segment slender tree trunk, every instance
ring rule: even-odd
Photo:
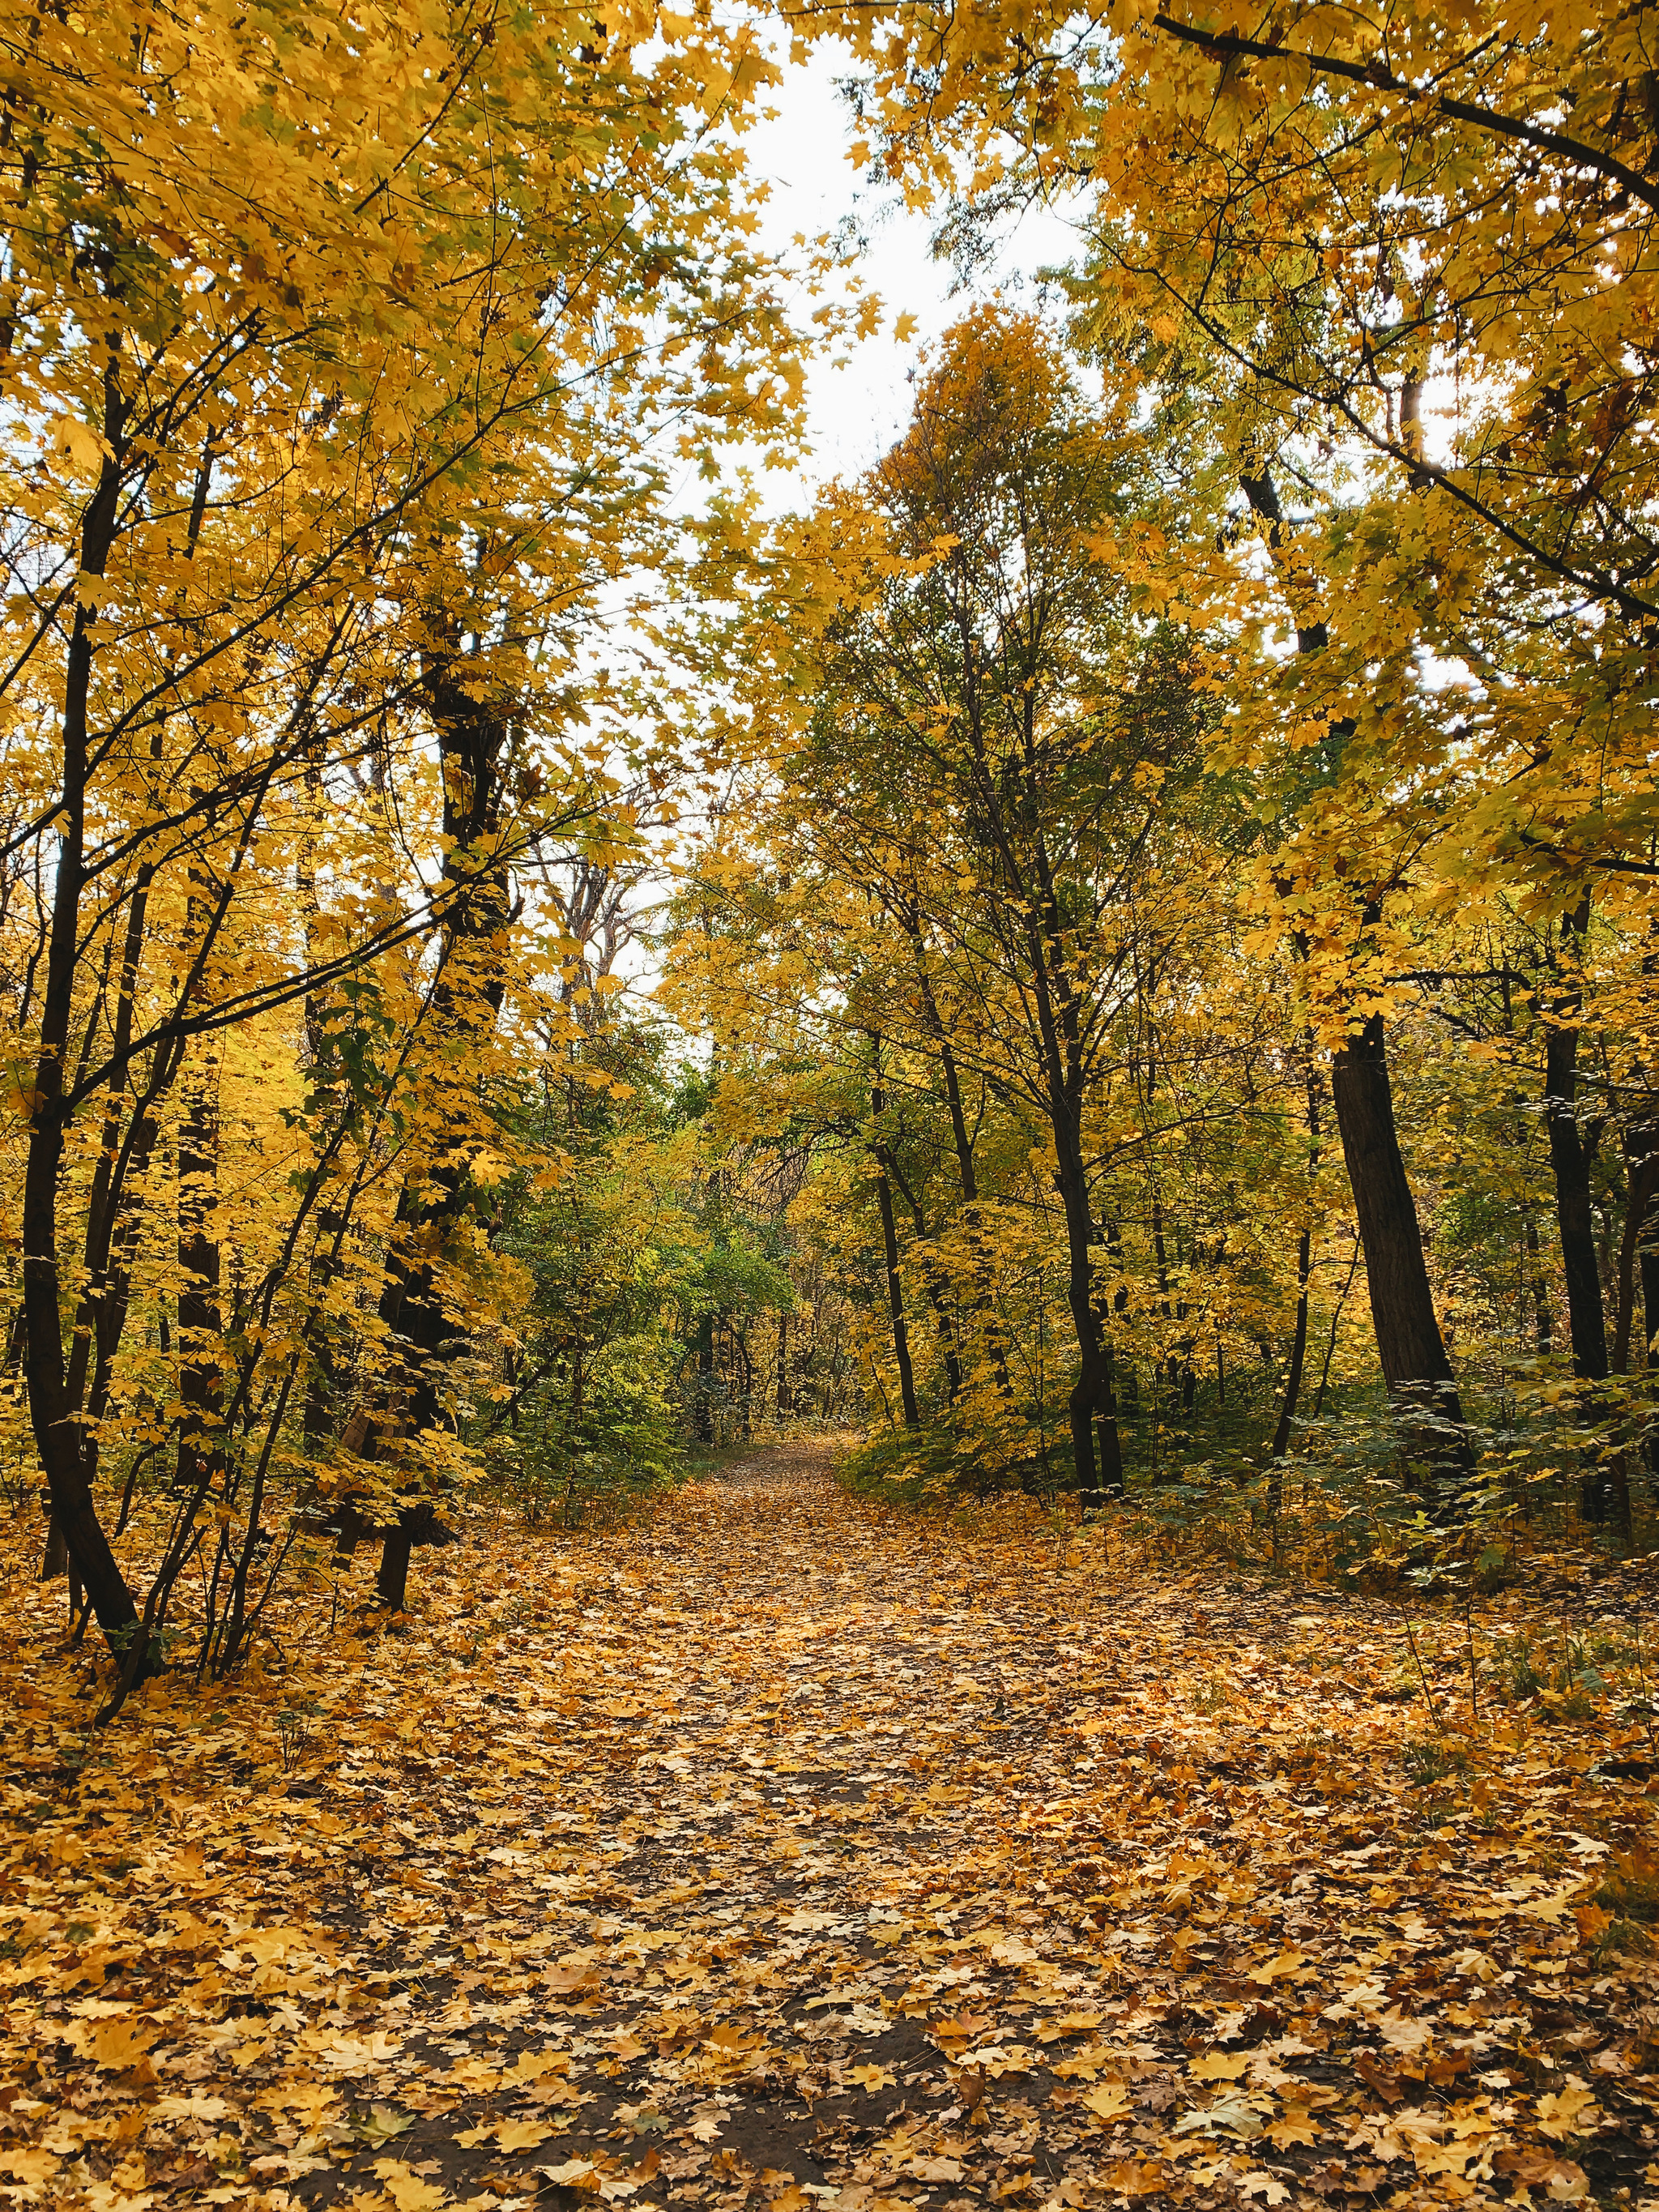
[[[1547,1358],[1553,1352],[1553,1322],[1547,1279],[1542,1264],[1540,1243],[1536,1224],[1529,1211],[1523,1220],[1523,1238],[1526,1268],[1534,1304],[1534,1346],[1539,1358]]]
[[[76,599],[66,659],[58,836],[20,1222],[27,1351],[24,1364],[33,1431],[49,1492],[52,1519],[102,1632],[118,1650],[137,1632],[138,1612],[97,1513],[82,1449],[78,1406],[70,1402],[60,1313],[58,1198],[68,1110],[64,1100],[85,876],[85,839],[94,611],[83,595]],[[82,532],[80,567],[84,576],[102,577],[115,531],[120,477],[115,459],[106,456]],[[105,434],[111,447],[118,447],[125,413],[113,361],[106,380]],[[129,1667],[145,1664],[145,1654],[127,1652]]]
[[[1627,1182],[1626,1214],[1618,1260],[1614,1345],[1610,1370],[1621,1375],[1630,1371],[1638,1274],[1644,1253],[1652,1255],[1655,1229],[1659,1226],[1659,1123],[1642,1120],[1626,1128],[1624,1143]]]
[[[1073,1130],[1055,1126],[1058,1158],[1056,1177],[1067,1233],[1067,1299],[1078,1344],[1079,1371],[1068,1400],[1068,1415],[1081,1507],[1085,1511],[1099,1510],[1115,1469],[1115,1489],[1121,1489],[1121,1448],[1116,1450],[1116,1408],[1104,1356],[1104,1338],[1094,1296],[1091,1249],[1094,1224],[1086,1170]],[[1097,1470],[1095,1441],[1097,1421],[1106,1443],[1104,1469]]]
[[[1282,1504],[1282,1473],[1279,1465],[1287,1453],[1304,1377],[1309,1330],[1312,1241],[1310,1224],[1304,1222],[1297,1243],[1298,1291],[1291,1349],[1278,1419],[1268,1454],[1272,1467],[1268,1485],[1268,1509],[1276,1519]],[[1317,1076],[1310,1063],[1305,1088],[1310,1185],[1318,1164],[1322,1137]]]
[[[970,1249],[979,1281],[973,1303],[992,1359],[999,1392],[1006,1401],[1013,1395],[1006,1343],[997,1323],[990,1284],[990,1265],[985,1248],[972,1139],[967,1122],[957,1058],[938,1005],[925,959],[920,918],[913,914],[900,917],[913,943],[924,1023],[938,1053]],[[962,1380],[952,1339],[945,1358],[951,1401],[957,1397]],[[944,1329],[948,1330],[939,1298],[933,1299]]]
[[[700,1316],[698,1322],[696,1364],[697,1386],[694,1412],[694,1434],[697,1442],[713,1443],[713,1398],[714,1358],[714,1317],[711,1311]]]
[[[191,1073],[179,1138],[178,1319],[181,1408],[175,1480],[178,1491],[215,1494],[225,1469],[222,1373],[219,1355],[222,1339],[222,1257],[216,1229],[219,1133],[219,1054],[209,1049]]]
[[[928,1250],[927,1224],[920,1199],[889,1156],[883,1163],[902,1189],[910,1212],[915,1238],[915,1249],[925,1293],[933,1311],[946,1379],[948,1401],[954,1405],[962,1389],[963,1376],[947,1302],[945,1281]]]
[[[921,1425],[904,1311],[898,1249],[890,1187],[884,1170],[877,1176],[877,1195],[883,1236],[890,1314],[904,1425],[914,1429]]]
[[[1584,1140],[1576,1112],[1579,992],[1575,980],[1557,995],[1546,1014],[1545,1107],[1556,1194],[1574,1372],[1582,1380],[1600,1381],[1608,1373],[1608,1357],[1591,1204],[1590,1167],[1593,1153]],[[1564,949],[1575,962],[1589,919],[1588,897],[1563,924]]]
[[[1589,920],[1588,893],[1561,923],[1561,964],[1568,970],[1545,1009],[1545,1108],[1554,1182],[1574,1373],[1583,1382],[1605,1381],[1609,1370],[1601,1272],[1596,1245],[1590,1176],[1595,1146],[1586,1139],[1577,1113],[1577,1075],[1580,1032],[1577,1018],[1583,1001],[1578,970]],[[1597,1523],[1606,1521],[1608,1504],[1607,1470],[1599,1462],[1584,1474],[1581,1500],[1587,1518]]]
[[[1103,1336],[1101,1350],[1102,1387],[1096,1431],[1099,1456],[1100,1488],[1105,1496],[1121,1498],[1125,1492],[1125,1475],[1119,1426],[1114,1348],[1109,1336]]]
[[[1035,841],[1035,863],[1042,895],[1041,913],[1027,925],[1032,993],[1067,1242],[1067,1293],[1079,1350],[1079,1372],[1067,1404],[1081,1510],[1099,1510],[1109,1483],[1117,1495],[1122,1491],[1121,1457],[1117,1438],[1115,1396],[1105,1354],[1106,1337],[1093,1293],[1093,1210],[1082,1142],[1083,1070],[1077,1006],[1064,954],[1064,939],[1047,849],[1040,835]],[[1095,1445],[1097,1419],[1104,1437],[1103,1468],[1097,1469]]]
[[[752,1436],[752,1418],[754,1367],[745,1335],[734,1330],[733,1342],[738,1358],[741,1364],[743,1393],[742,1397],[741,1436],[744,1442],[750,1442]]]
[[[776,1410],[779,1417],[787,1417],[793,1410],[793,1395],[790,1384],[788,1350],[789,1333],[789,1316],[787,1310],[780,1313],[776,1371]]]
[[[900,1387],[904,1425],[913,1429],[921,1425],[904,1310],[899,1256],[887,1152],[878,1131],[886,1104],[880,1072],[880,1039],[872,1036],[872,1115],[874,1134],[872,1147],[878,1167],[876,1188],[883,1236],[890,1316]]]
[[[338,1418],[338,1379],[334,1339],[323,1307],[328,1288],[339,1269],[336,1254],[345,1224],[341,1209],[325,1199],[319,1206],[308,1276],[310,1355],[306,1370],[302,1429],[308,1453],[320,1455],[335,1433]],[[340,1090],[334,1079],[334,1045],[329,1033],[328,1005],[320,991],[307,992],[304,1009],[304,1031],[313,1109],[325,1115],[339,1110]],[[306,918],[307,966],[317,966],[324,952],[314,869],[308,841],[297,862],[298,891]],[[324,797],[320,762],[314,749],[306,768],[305,788],[314,817],[320,821]]]
[[[70,1352],[65,1385],[66,1403],[86,1414],[80,1434],[82,1468],[88,1487],[95,1487],[99,1467],[100,1425],[107,1407],[114,1364],[129,1310],[132,1269],[137,1256],[139,1222],[136,1190],[143,1186],[159,1134],[158,1101],[171,1079],[172,1058],[157,1055],[148,1082],[139,1086],[124,1130],[123,1115],[134,1085],[121,1058],[129,1048],[153,871],[146,863],[137,872],[128,915],[110,1049],[119,1070],[111,1079],[98,1152],[88,1197],[82,1296]],[[41,1579],[51,1579],[68,1571],[69,1553],[54,1522],[50,1522]]]
[[[1432,1468],[1442,1505],[1455,1507],[1473,1469],[1473,1453],[1454,1377],[1436,1316],[1418,1216],[1398,1141],[1382,1017],[1373,1014],[1333,1058],[1333,1098],[1364,1254],[1370,1305],[1383,1377],[1418,1453]]]

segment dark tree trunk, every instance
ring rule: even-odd
[[[418,1196],[405,1184],[394,1229],[379,1313],[395,1348],[392,1397],[365,1441],[365,1456],[383,1458],[395,1441],[408,1444],[440,1425],[443,1418],[442,1379],[463,1340],[444,1309],[438,1272],[443,1243],[461,1213],[461,1176],[452,1163],[433,1173],[430,1191]],[[385,1531],[376,1587],[379,1601],[392,1611],[403,1610],[413,1547],[433,1540],[439,1525],[434,1500],[417,1496],[402,1505],[397,1522]]]
[[[776,1411],[781,1417],[788,1415],[793,1410],[793,1395],[790,1383],[788,1346],[789,1314],[786,1311],[780,1313],[776,1373]]]
[[[968,1127],[957,1059],[939,1007],[924,957],[920,920],[913,914],[900,917],[913,942],[924,1023],[937,1048],[969,1243],[979,1282],[973,1303],[992,1359],[1000,1395],[1006,1400],[1013,1395],[1006,1344],[994,1312],[988,1261],[985,1249],[971,1133]],[[939,1297],[933,1299],[947,1342],[945,1358],[951,1399],[954,1401],[961,1388],[961,1368]]]
[[[880,1038],[872,1036],[872,1114],[875,1133],[872,1147],[878,1167],[876,1188],[883,1237],[890,1323],[899,1378],[902,1415],[905,1426],[914,1429],[921,1425],[906,1322],[888,1155],[878,1132],[885,1102],[880,1072]]]
[[[1545,1098],[1567,1300],[1570,1338],[1575,1374],[1583,1380],[1603,1380],[1609,1369],[1601,1291],[1589,1188],[1592,1152],[1583,1140],[1574,1109],[1577,1030],[1553,1027],[1547,1032]]]
[[[1125,1477],[1118,1421],[1114,1352],[1109,1337],[1102,1344],[1102,1391],[1097,1431],[1099,1456],[1100,1490],[1107,1496],[1120,1498],[1125,1493]]]
[[[1627,1127],[1624,1140],[1627,1183],[1626,1216],[1618,1260],[1614,1344],[1610,1370],[1622,1375],[1630,1371],[1638,1278],[1644,1259],[1650,1264],[1654,1256],[1654,1237],[1659,1227],[1659,1122],[1642,1119]]]
[[[1416,1208],[1399,1148],[1382,1018],[1372,1015],[1332,1059],[1333,1103],[1356,1205],[1381,1365],[1396,1408],[1416,1433],[1419,1454],[1435,1468],[1443,1504],[1455,1504],[1473,1471],[1474,1454],[1433,1306]],[[1283,513],[1269,469],[1241,472],[1241,486],[1293,602],[1299,593],[1285,536]],[[1328,648],[1329,629],[1316,610],[1294,605],[1298,655],[1310,657]],[[1350,738],[1354,725],[1344,717],[1329,726],[1333,738]]]
[[[948,1305],[947,1285],[928,1250],[927,1223],[922,1206],[914,1189],[889,1154],[883,1164],[900,1187],[910,1212],[915,1238],[915,1247],[924,1291],[933,1311],[946,1379],[948,1401],[954,1405],[962,1389],[963,1375]]]
[[[1312,1241],[1310,1226],[1304,1224],[1297,1242],[1298,1294],[1291,1352],[1279,1415],[1268,1455],[1273,1466],[1268,1482],[1268,1508],[1275,1517],[1282,1506],[1282,1475],[1279,1465],[1287,1453],[1304,1373],[1309,1329]],[[1310,1180],[1318,1165],[1322,1135],[1317,1078],[1311,1066],[1308,1067],[1305,1089]]]
[[[889,1307],[904,1425],[911,1429],[920,1426],[920,1421],[903,1304],[899,1256],[890,1188],[885,1172],[878,1173],[877,1194],[883,1235]]]
[[[1311,1260],[1311,1231],[1304,1225],[1297,1242],[1298,1292],[1291,1352],[1277,1423],[1269,1450],[1269,1459],[1277,1464],[1287,1453],[1304,1371],[1309,1323],[1309,1291]],[[1277,1512],[1280,1501],[1280,1478],[1276,1467],[1269,1485],[1271,1510]]]
[[[216,1231],[219,1121],[217,1054],[207,1054],[195,1072],[179,1138],[178,1320],[181,1412],[174,1481],[178,1492],[211,1494],[218,1486],[225,1468],[222,1375],[219,1357],[222,1330],[221,1304],[222,1257]]]
[[[1542,1265],[1540,1244],[1536,1224],[1529,1211],[1523,1223],[1523,1241],[1527,1269],[1534,1306],[1534,1340],[1535,1352],[1540,1358],[1547,1358],[1553,1352],[1553,1322],[1547,1279]]]
[[[1121,1460],[1116,1430],[1116,1407],[1105,1357],[1105,1340],[1094,1295],[1091,1248],[1093,1237],[1093,1218],[1085,1166],[1073,1129],[1058,1126],[1062,1117],[1056,1116],[1057,1176],[1067,1238],[1067,1298],[1078,1344],[1079,1371],[1068,1400],[1068,1419],[1082,1510],[1098,1510],[1109,1484],[1116,1495],[1121,1489]],[[1095,1442],[1096,1425],[1101,1431],[1104,1467],[1097,1470]]]
[[[1333,1098],[1364,1254],[1370,1305],[1383,1377],[1417,1455],[1431,1466],[1442,1506],[1455,1506],[1473,1468],[1473,1453],[1454,1377],[1435,1312],[1417,1212],[1398,1140],[1382,1017],[1373,1014],[1333,1057]]]
[[[107,1408],[114,1364],[129,1312],[132,1273],[137,1255],[141,1210],[134,1190],[142,1187],[159,1138],[158,1101],[171,1080],[173,1054],[158,1054],[122,1126],[132,1085],[121,1057],[130,1045],[152,871],[146,863],[137,872],[128,920],[110,1048],[121,1072],[112,1078],[97,1157],[88,1193],[83,1259],[84,1283],[70,1353],[65,1386],[66,1403],[86,1413],[80,1437],[82,1468],[88,1486],[95,1489],[100,1458],[100,1426]],[[54,1523],[50,1524],[42,1579],[50,1579],[69,1569],[68,1552]],[[163,1352],[167,1350],[166,1317],[162,1317]]]
[[[444,1375],[466,1340],[445,1308],[442,1283],[443,1252],[468,1208],[464,1145],[477,1113],[469,1053],[487,1042],[497,1020],[505,989],[504,943],[512,917],[507,865],[495,854],[477,851],[501,828],[501,757],[507,727],[502,703],[475,696],[464,661],[434,647],[427,670],[428,693],[443,771],[445,851],[440,974],[434,988],[431,1023],[459,1076],[436,1067],[429,1079],[457,1086],[434,1118],[437,1125],[424,1176],[410,1175],[401,1193],[388,1249],[379,1316],[393,1355],[378,1409],[367,1426],[362,1456],[384,1459],[394,1443],[404,1451],[445,1420]],[[392,1611],[403,1608],[412,1548],[445,1540],[434,1499],[416,1472],[394,1526],[385,1533],[376,1594]]]
[[[712,1313],[706,1313],[698,1319],[696,1366],[697,1384],[694,1410],[694,1434],[697,1442],[710,1443],[713,1440],[713,1397],[714,1360],[714,1318]]]
[[[1561,923],[1561,957],[1567,972],[1545,1009],[1545,1108],[1555,1188],[1574,1374],[1581,1382],[1601,1382],[1610,1372],[1603,1293],[1592,1203],[1590,1173],[1595,1148],[1586,1139],[1577,1113],[1577,1078],[1582,994],[1577,970],[1590,915],[1588,893]],[[1598,1462],[1584,1476],[1581,1500],[1587,1518],[1599,1523],[1607,1519],[1607,1469]]]
[[[82,1447],[78,1406],[70,1401],[60,1315],[58,1196],[66,1126],[65,1082],[84,892],[89,693],[93,653],[93,611],[83,598],[76,601],[67,653],[60,745],[59,827],[20,1223],[27,1351],[24,1362],[32,1428],[47,1486],[53,1522],[101,1629],[114,1649],[121,1650],[137,1632],[138,1612],[97,1513]],[[106,456],[82,531],[80,567],[85,575],[102,576],[114,536],[120,480],[116,461]],[[106,384],[105,434],[112,447],[119,444],[125,412],[112,363]],[[127,1669],[142,1668],[147,1655],[128,1650]]]
[[[1116,1431],[1115,1399],[1106,1356],[1106,1336],[1093,1295],[1093,1210],[1081,1137],[1084,1072],[1078,1006],[1064,952],[1064,937],[1047,848],[1040,835],[1034,842],[1034,860],[1041,895],[1041,915],[1028,926],[1028,945],[1037,1034],[1043,1057],[1050,1125],[1055,1144],[1056,1175],[1067,1234],[1067,1297],[1078,1342],[1079,1373],[1067,1405],[1081,1510],[1098,1510],[1110,1485],[1114,1495],[1122,1492],[1121,1457]],[[1094,1434],[1097,1420],[1103,1434],[1104,1466],[1097,1471]]]
[[[309,1264],[309,1353],[303,1404],[302,1431],[308,1452],[320,1455],[334,1435],[338,1419],[339,1376],[334,1338],[323,1308],[327,1291],[338,1270],[337,1254],[346,1224],[343,1211],[325,1197],[318,1206],[316,1236]],[[325,1117],[342,1110],[343,1087],[336,1084],[336,1050],[329,1032],[328,1006],[320,992],[309,991],[304,1004],[304,1029],[313,1105]],[[298,887],[306,917],[307,966],[315,967],[321,958],[321,939],[313,866],[308,848],[297,858]],[[320,765],[314,751],[307,764],[305,787],[307,799],[319,812],[324,801]]]

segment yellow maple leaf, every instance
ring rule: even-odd
[[[1535,2110],[1538,2124],[1545,2134],[1556,2138],[1584,2132],[1589,2123],[1586,2116],[1594,2113],[1597,2103],[1593,2092],[1580,2088],[1569,2088],[1559,2093],[1547,2094],[1538,2099]]]
[[[159,2031],[139,2020],[118,2016],[101,2021],[87,2045],[88,2054],[100,2069],[122,2072],[135,2065],[159,2039]]]
[[[1247,2051],[1231,2052],[1213,2051],[1189,2063],[1188,2070],[1193,2078],[1199,2081],[1235,2081],[1244,2073],[1249,2064],[1251,2054]]]
[[[538,2120],[508,2120],[497,2124],[494,2130],[495,2140],[501,2149],[507,2152],[535,2148],[545,2142],[555,2131],[551,2127]]]
[[[1287,2149],[1297,2145],[1311,2145],[1317,2142],[1320,2133],[1318,2124],[1304,2109],[1291,2108],[1267,2127],[1267,2136],[1278,2149]]]
[[[1130,2100],[1122,2085],[1103,2081],[1084,2094],[1080,2100],[1083,2106],[1098,2118],[1109,2121],[1127,2116],[1131,2109]]]
[[[374,2169],[397,2212],[434,2212],[452,2201],[447,2190],[416,2174],[404,2161],[388,2158],[376,2160]]]

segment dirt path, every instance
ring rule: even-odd
[[[570,1547],[501,1536],[442,1556],[416,1622],[325,1677],[343,1686],[283,1762],[256,1746],[210,1795],[187,1799],[178,1711],[149,1709],[154,1796],[89,1771],[13,1848],[61,1918],[9,1969],[11,2040],[68,2117],[32,2089],[7,2117],[45,2148],[38,2199],[97,2208],[232,2202],[386,2212],[611,2203],[863,2212],[1165,2203],[1409,2206],[1640,2197],[1658,2158],[1645,1966],[1611,1954],[1597,1882],[1652,1834],[1642,1759],[1605,1759],[1607,1713],[1578,1735],[1433,1738],[1402,1694],[1404,1647],[1385,1607],[1204,1577],[1182,1584],[1120,1578],[1039,1532],[968,1532],[857,1504],[831,1482],[826,1448],[781,1448],[684,1493],[644,1528]]]

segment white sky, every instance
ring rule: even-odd
[[[1028,216],[1005,239],[997,267],[967,292],[950,297],[953,272],[930,255],[931,220],[906,211],[896,192],[867,185],[846,156],[855,131],[851,112],[834,85],[848,64],[828,47],[805,67],[786,67],[784,83],[769,95],[777,119],[759,125],[744,137],[750,167],[772,187],[763,240],[782,257],[796,232],[817,234],[855,213],[870,239],[860,273],[884,302],[879,334],[855,347],[849,367],[837,371],[825,360],[816,364],[808,384],[812,453],[805,481],[774,479],[767,505],[778,512],[800,503],[811,483],[860,472],[892,444],[908,418],[911,397],[907,380],[926,342],[938,337],[978,298],[1000,289],[1006,296],[1036,304],[1035,272],[1072,259],[1079,247],[1071,226],[1047,213]],[[895,316],[907,311],[916,317],[917,331],[903,345],[892,337]]]
[[[777,117],[745,132],[742,142],[750,172],[770,185],[760,243],[786,264],[799,259],[793,237],[831,231],[851,215],[869,239],[857,273],[883,302],[877,335],[852,346],[838,344],[814,362],[808,377],[808,455],[798,473],[775,473],[763,481],[765,508],[774,516],[809,506],[816,486],[834,477],[860,475],[894,443],[908,422],[913,397],[908,380],[926,348],[980,299],[998,293],[1024,306],[1038,303],[1037,271],[1073,260],[1080,246],[1072,226],[1045,212],[1026,217],[1000,242],[997,261],[968,289],[952,296],[953,271],[930,254],[933,218],[908,213],[896,191],[867,183],[847,159],[857,127],[834,82],[849,65],[829,46],[805,67],[785,67],[784,81],[768,98]],[[658,977],[657,955],[637,940],[624,947],[616,969],[633,989],[648,995]],[[915,315],[917,328],[903,344],[893,337],[895,318],[902,312]],[[794,307],[803,325],[816,304],[803,288]],[[689,475],[680,492],[689,502],[699,499],[703,487]],[[851,356],[847,368],[833,368],[829,353]],[[695,810],[687,811],[679,836],[695,828]]]

